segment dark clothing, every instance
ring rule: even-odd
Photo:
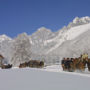
[[[63,60],[62,59],[61,64],[65,64],[65,60]]]
[[[68,72],[71,68],[71,63],[73,63],[73,61],[71,60],[62,60],[61,64],[64,64],[66,70],[67,68]]]

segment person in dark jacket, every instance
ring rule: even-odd
[[[67,64],[66,66],[67,62],[67,60],[68,59],[64,58],[63,59],[61,62],[62,67],[65,72],[67,69]]]

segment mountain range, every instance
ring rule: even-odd
[[[31,35],[27,35],[31,44],[31,51],[32,53],[31,58],[33,59],[40,60],[44,60],[46,63],[47,64],[59,63],[62,58],[65,57],[78,57],[82,54],[84,53],[88,53],[88,54],[90,58],[90,45],[89,47],[90,43],[90,17],[86,16],[87,17],[80,17],[82,18],[77,17],[71,22],[66,26],[65,26],[56,32],[51,32],[53,31],[44,27],[39,28],[36,32]],[[10,61],[12,57],[13,51],[13,43],[15,39],[9,37],[5,35],[0,35],[0,53],[8,60],[6,61]],[[21,33],[23,34],[19,34],[23,36],[26,33]],[[19,36],[18,34],[17,38]]]

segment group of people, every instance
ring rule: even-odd
[[[31,67],[34,68],[40,68],[44,67],[44,62],[39,60],[30,60],[29,62],[21,63],[19,66],[19,68]]]
[[[21,64],[17,67],[21,68],[30,67],[36,68],[40,68],[44,67],[44,61],[36,60],[30,60],[30,61],[22,63],[19,63]],[[0,53],[0,67],[3,69],[7,69],[12,68],[12,64],[6,64],[3,62],[4,58]]]
[[[64,71],[67,71],[72,72],[76,70],[85,71],[86,66],[90,72],[90,59],[88,58],[88,54],[85,53],[83,54],[78,58],[63,58],[63,60],[61,62],[62,67]]]
[[[86,71],[85,70],[86,66],[90,72],[90,59],[88,58],[88,54],[85,53],[83,54],[78,58],[63,58],[63,60],[61,62],[62,67],[64,71],[67,71],[72,72],[76,70]],[[36,68],[40,68],[44,67],[44,62],[39,60],[30,60],[29,62],[25,62],[20,64],[19,67],[20,68],[31,67]],[[1,54],[0,56],[0,67],[3,69],[10,68],[13,66],[9,64],[6,65],[2,63],[2,62],[4,58]]]

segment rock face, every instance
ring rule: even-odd
[[[90,58],[90,45],[89,47],[90,41],[90,17],[86,16],[87,17],[83,17],[81,18],[77,17],[70,23],[69,24],[69,25],[64,27],[58,31],[56,32],[52,32],[51,30],[44,27],[38,29],[36,32],[31,35],[29,35],[27,36],[29,40],[31,47],[30,45],[31,54],[32,52],[31,58],[35,60],[42,60],[46,62],[46,64],[60,63],[58,62],[64,57],[76,57],[80,56],[80,54],[84,53],[88,53]],[[15,40],[16,39],[12,39],[4,35],[1,35],[0,38],[0,53],[2,53],[7,60],[10,61],[12,57],[13,52],[13,48],[14,46],[13,44]]]

